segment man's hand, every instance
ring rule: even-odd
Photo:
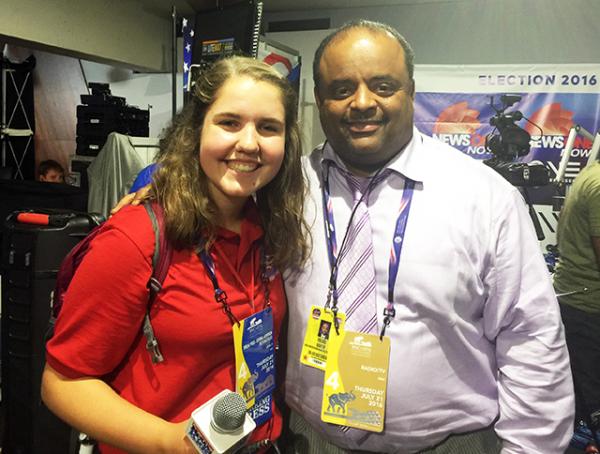
[[[110,212],[111,216],[117,213],[119,210],[128,205],[138,205],[144,201],[149,198],[149,195],[151,187],[150,184],[139,189],[137,192],[125,195]]]

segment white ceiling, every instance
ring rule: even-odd
[[[387,6],[393,5],[408,4],[437,3],[461,0],[263,0],[264,11],[269,12],[294,11],[303,10],[330,9],[364,7]],[[199,11],[214,8],[220,5],[225,6],[235,2],[235,0],[187,0],[187,2],[194,10]],[[154,3],[160,3],[155,0]]]
[[[450,0],[263,0],[264,8],[265,11],[288,11],[324,9],[352,8],[359,7],[368,7],[385,6],[405,4],[411,4],[434,3],[447,2]]]

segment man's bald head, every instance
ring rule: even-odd
[[[382,33],[391,35],[402,47],[404,51],[405,65],[410,79],[413,80],[414,70],[414,51],[406,39],[395,29],[388,25],[378,22],[360,19],[362,20],[349,21],[323,39],[315,53],[313,63],[313,79],[315,87],[319,88],[320,78],[320,64],[324,52],[329,45],[338,38],[345,35],[355,29],[364,29],[372,31],[374,33]]]

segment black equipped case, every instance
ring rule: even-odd
[[[55,285],[56,276],[62,260],[66,255],[101,219],[96,215],[56,209],[52,210],[25,210],[11,213],[4,224],[1,264],[2,288],[1,344],[2,354],[1,372],[4,427],[2,437],[2,448],[4,452],[17,454],[34,453],[63,454],[69,452],[71,429],[56,417],[41,403],[40,392],[41,376],[45,361],[45,336],[50,314],[50,297]],[[17,215],[24,212],[50,214],[53,225],[37,225],[18,222]]]

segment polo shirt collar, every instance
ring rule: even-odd
[[[216,232],[218,241],[219,238],[228,239],[233,239],[239,236],[239,254],[242,257],[250,250],[255,242],[264,236],[264,231],[261,224],[258,208],[253,198],[251,196],[244,206],[244,217],[241,224],[239,235],[236,233],[221,227],[218,227]]]

